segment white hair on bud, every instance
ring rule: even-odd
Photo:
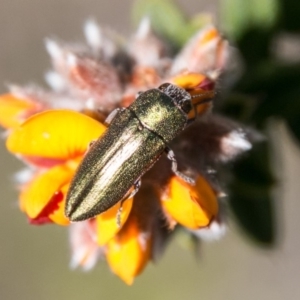
[[[217,221],[213,221],[208,227],[199,229],[197,230],[192,230],[191,232],[196,236],[201,239],[209,242],[216,241],[220,239],[224,236],[226,232],[226,228],[225,224],[216,222]]]
[[[59,92],[63,90],[64,90],[65,86],[65,80],[61,77],[63,76],[59,75],[57,72],[51,71],[47,71],[45,75],[45,80],[46,82],[54,91]]]
[[[45,43],[46,49],[49,54],[52,58],[54,60],[60,60],[63,55],[63,51],[62,49],[57,42],[51,39],[45,39]]]
[[[143,250],[145,251],[147,246],[147,242],[150,237],[150,234],[147,232],[141,232],[138,236],[138,241],[142,249]]]
[[[78,58],[72,53],[71,52],[67,53],[67,55],[66,60],[69,67],[75,67],[78,63]]]
[[[93,48],[98,49],[99,49],[102,47],[103,43],[103,36],[102,31],[100,27],[97,22],[93,19],[89,19],[84,25],[84,34],[88,44]]]
[[[13,179],[16,183],[21,184],[27,183],[32,178],[34,174],[34,170],[31,168],[28,167],[21,170],[14,174]]]
[[[151,25],[150,18],[148,17],[144,17],[141,21],[137,30],[136,35],[137,38],[142,39],[146,37],[151,31]]]
[[[252,144],[247,140],[244,132],[240,129],[238,130],[234,130],[232,131],[221,139],[221,154],[220,159],[225,162],[232,159],[233,158],[239,154],[252,148]]]
[[[88,220],[84,222],[72,223],[70,227],[70,241],[71,245],[72,253],[70,264],[70,268],[74,269],[75,268],[80,266],[84,271],[87,271],[94,267],[103,249],[98,246],[94,234],[94,232]]]
[[[90,97],[90,98],[87,99],[86,104],[85,103],[86,108],[91,110],[96,109],[96,107],[94,99]]]

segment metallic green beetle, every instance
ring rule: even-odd
[[[188,115],[196,108],[193,98],[188,92],[177,86],[167,83],[162,85],[157,89],[152,89],[142,93],[136,99],[128,108],[118,109],[112,113],[110,125],[104,135],[92,144],[79,167],[71,184],[68,194],[65,214],[72,221],[82,221],[93,217],[105,211],[118,202],[133,196],[138,191],[141,176],[152,166],[166,150],[168,157],[172,162],[172,170],[185,180],[192,183],[193,180],[178,171],[174,153],[167,146],[187,125],[191,121]],[[212,94],[208,92],[209,96],[199,97],[197,104],[210,101]],[[129,192],[134,185],[134,192]]]

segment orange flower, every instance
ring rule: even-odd
[[[89,47],[85,48],[67,46],[48,40],[46,44],[55,70],[47,74],[47,80],[53,92],[44,92],[19,88],[17,92],[12,89],[11,94],[0,97],[0,124],[8,130],[7,149],[31,166],[32,171],[20,185],[20,208],[27,216],[31,224],[55,223],[61,225],[69,225],[72,250],[71,266],[89,269],[95,264],[99,256],[105,256],[112,271],[129,285],[151,259],[155,259],[163,250],[176,225],[184,227],[187,233],[199,236],[202,229],[207,235],[211,226],[221,226],[222,218],[219,211],[218,196],[221,189],[209,172],[216,163],[229,160],[252,146],[241,129],[224,118],[210,114],[212,101],[199,105],[190,117],[205,116],[198,119],[168,145],[174,151],[180,172],[195,179],[195,186],[186,182],[172,173],[170,162],[164,154],[142,178],[142,184],[137,194],[129,199],[124,199],[93,219],[71,224],[64,214],[65,198],[76,169],[92,142],[101,137],[107,127],[102,123],[114,108],[130,105],[138,92],[154,88],[165,82],[176,84],[191,93],[194,105],[214,96],[214,83],[225,64],[228,51],[227,43],[213,27],[208,27],[199,32],[173,59],[167,55],[165,44],[153,33],[149,22],[144,20],[138,32],[125,48],[119,43],[119,39],[104,30],[100,30],[96,23],[91,21],[86,24],[85,31]]]
[[[38,168],[34,176],[22,187],[22,191],[20,195],[20,204],[21,208],[28,216],[31,222],[37,223],[42,222],[53,222],[64,225],[69,223],[64,214],[64,200],[68,186],[72,178],[77,167],[78,163],[86,151],[90,142],[98,138],[105,130],[105,126],[91,118],[77,112],[65,110],[55,110],[51,111],[46,111],[35,115],[27,120],[19,127],[12,131],[7,140],[7,149],[17,155],[25,161],[34,165]]]

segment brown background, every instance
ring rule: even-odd
[[[53,226],[34,227],[27,225],[26,218],[18,211],[17,194],[11,180],[12,174],[23,165],[7,153],[2,142],[0,148],[0,299],[38,299],[74,299],[143,299],[168,300],[191,299],[213,299],[244,300],[261,299],[265,300],[300,299],[299,271],[300,267],[300,241],[299,237],[300,221],[299,215],[300,209],[300,186],[299,182],[300,154],[287,133],[283,124],[275,123],[271,126],[277,151],[274,155],[274,164],[278,175],[282,180],[281,189],[274,192],[277,197],[279,235],[279,244],[275,250],[262,250],[241,234],[234,222],[230,221],[226,237],[217,243],[203,244],[201,260],[197,261],[191,253],[183,249],[174,241],[158,264],[149,266],[130,288],[110,273],[105,263],[100,262],[93,272],[70,271],[68,267],[69,253],[66,228]],[[91,16],[96,17],[100,23],[112,26],[125,35],[130,34],[130,5],[132,1],[68,0],[53,1],[23,0],[0,0],[0,93],[7,91],[4,84],[10,82],[22,84],[33,82],[42,83],[43,73],[50,65],[43,43],[43,38],[54,35],[70,41],[83,38],[81,28],[84,21]],[[216,1],[212,1],[208,4],[196,1],[180,1],[187,12],[197,12],[203,10],[216,11]]]

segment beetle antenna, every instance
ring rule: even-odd
[[[215,94],[216,93],[212,90],[210,91],[201,91],[201,92],[197,94],[191,95],[193,105],[196,106],[199,104],[208,103],[206,102],[211,102]]]
[[[204,99],[201,101],[194,104],[194,105],[198,106],[196,105],[201,105],[202,104],[212,102],[213,99],[211,98],[207,98],[209,99]],[[194,97],[197,98],[197,96]],[[193,97],[192,98],[193,100]]]

